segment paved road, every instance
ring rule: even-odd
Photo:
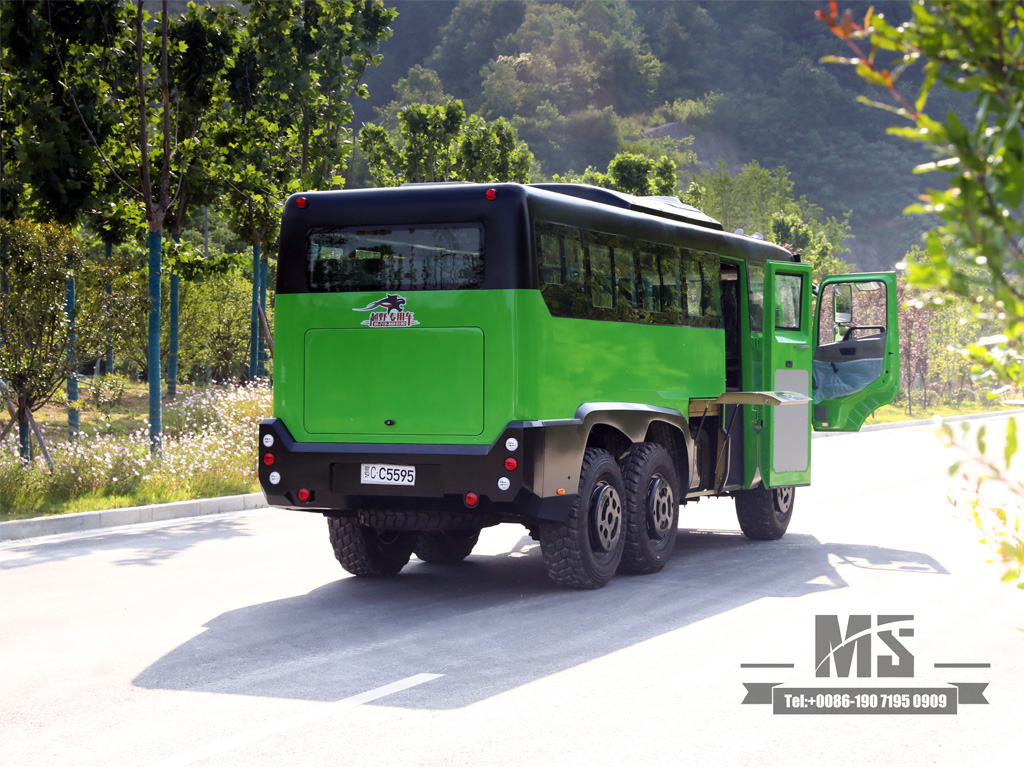
[[[604,590],[580,593],[557,590],[546,581],[536,544],[511,525],[486,531],[476,552],[461,566],[432,566],[415,561],[393,581],[365,581],[346,576],[332,558],[322,517],[263,511],[0,545],[0,765],[827,765],[992,765],[1024,736],[1020,693],[1024,680],[1024,594],[1001,583],[969,523],[954,518],[946,502],[946,457],[926,430],[896,430],[814,441],[815,486],[798,490],[796,517],[780,542],[750,543],[739,534],[729,501],[685,506],[675,557],[660,575],[615,578]],[[743,704],[745,684],[783,683],[785,687],[865,687],[944,688],[955,682],[984,682],[986,704],[961,703],[956,715],[783,715],[767,704]],[[815,678],[815,615],[837,615],[844,631],[849,614],[914,616],[897,626],[914,632],[896,636],[914,656],[914,678]],[[891,655],[875,634],[871,655]],[[936,664],[990,664],[985,667],[936,668]]]

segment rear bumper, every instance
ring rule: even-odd
[[[535,490],[542,486],[545,430],[528,424],[510,424],[492,445],[441,445],[296,442],[280,419],[264,419],[259,426],[259,481],[270,506],[330,513],[350,511],[401,511],[478,513],[482,524],[506,520],[563,520],[568,514],[575,499],[575,485],[563,494],[544,498]],[[369,484],[362,482],[362,464],[381,464],[416,467],[415,486]],[[471,508],[465,502],[466,493],[475,493],[480,501]],[[509,471],[504,462],[511,457],[518,465]],[[299,490],[309,492],[307,501],[300,501]],[[266,455],[273,455],[273,463],[268,465]]]

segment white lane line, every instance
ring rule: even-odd
[[[285,719],[270,725],[221,740],[205,747],[193,750],[155,764],[152,768],[176,768],[190,765],[205,759],[249,744],[283,732],[336,714],[342,710],[352,708],[442,677],[442,674],[421,673],[308,711]]]

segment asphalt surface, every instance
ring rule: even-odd
[[[558,590],[546,580],[536,544],[516,525],[487,529],[472,557],[457,567],[413,562],[394,580],[351,578],[336,566],[319,516],[265,509],[0,543],[0,765],[908,765],[989,766],[1005,759],[1022,734],[1020,695],[1024,680],[1024,595],[1000,580],[970,521],[956,517],[945,496],[959,492],[945,470],[950,458],[926,429],[896,429],[813,442],[814,486],[800,489],[791,530],[778,542],[750,542],[739,534],[730,501],[716,500],[683,507],[675,556],[660,574],[616,578],[602,591]],[[751,684],[779,683],[788,688],[944,690],[965,682],[985,685],[982,703],[959,703],[956,714],[774,714],[772,704],[743,704]],[[815,677],[816,616],[836,616],[844,631],[849,616],[905,616],[898,639],[914,658],[912,678],[880,678],[878,659],[895,655],[876,632],[867,677]],[[986,423],[994,442],[1002,420]]]

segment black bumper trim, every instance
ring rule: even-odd
[[[259,481],[270,506],[327,513],[362,510],[457,511],[479,513],[482,523],[497,517],[507,520],[564,520],[575,501],[575,493],[543,498],[537,494],[543,471],[545,430],[527,426],[522,422],[509,424],[493,445],[438,445],[296,442],[281,419],[264,419],[259,426]],[[416,486],[370,485],[360,483],[360,466],[366,463],[416,466]],[[478,504],[471,508],[465,504],[465,495],[471,492],[478,495]],[[506,470],[505,460],[515,458],[517,469]],[[307,502],[298,499],[300,488],[310,493]],[[505,447],[510,438],[517,442],[515,451]],[[501,479],[508,480],[505,490],[498,486]],[[273,456],[273,464],[266,464],[267,453]]]

